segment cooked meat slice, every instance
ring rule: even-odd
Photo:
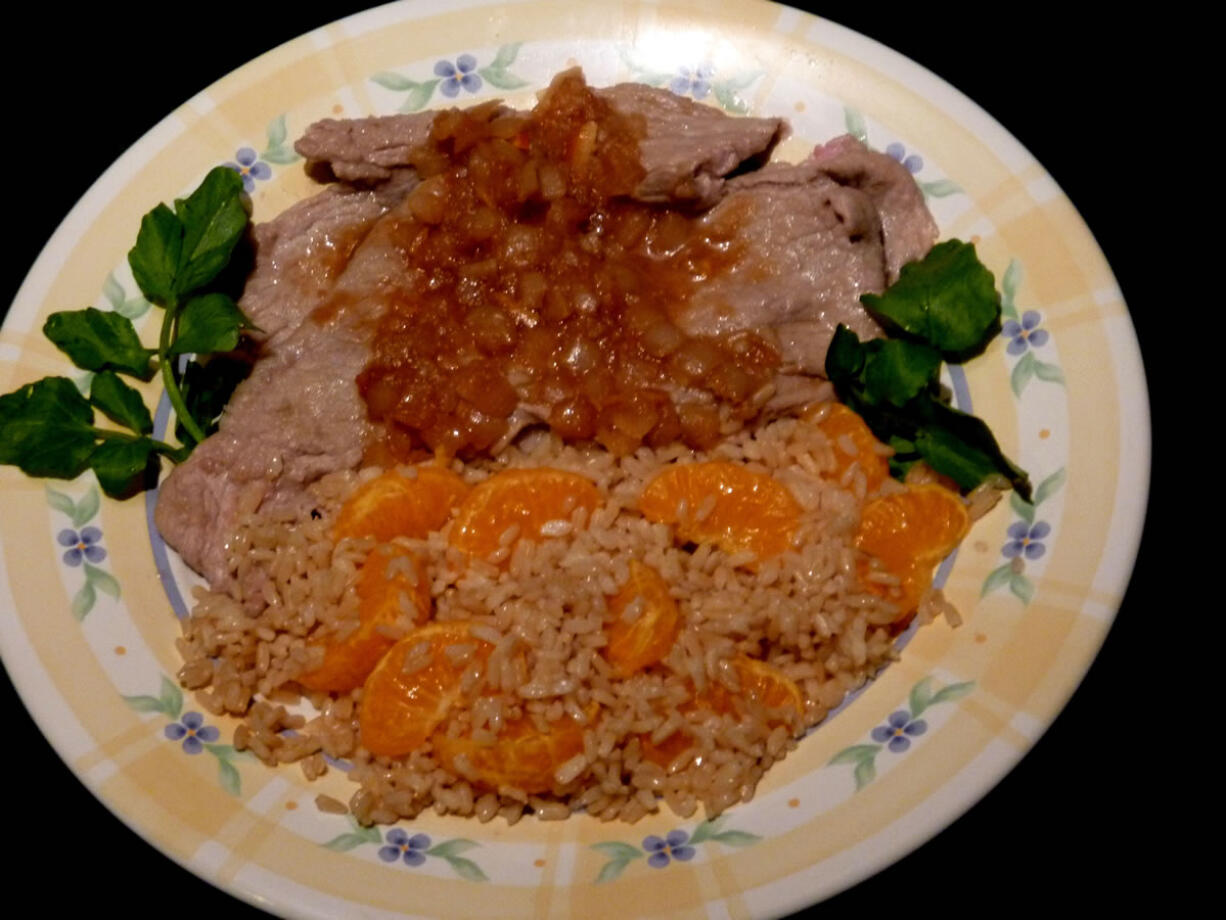
[[[384,181],[391,177],[395,168],[409,166],[411,152],[428,138],[435,112],[427,112],[342,120],[326,119],[313,123],[295,144],[295,150],[311,163],[326,163],[338,179],[351,182],[368,183]]]
[[[243,511],[305,501],[305,487],[327,472],[355,467],[360,462],[370,426],[354,380],[368,361],[377,318],[376,310],[345,308],[377,288],[390,273],[389,258],[400,259],[382,239],[379,217],[388,212],[393,197],[403,198],[414,183],[402,182],[373,192],[331,187],[256,229],[256,268],[239,303],[265,334],[261,356],[250,378],[238,386],[223,416],[219,431],[196,448],[187,461],[175,468],[161,486],[154,520],[165,540],[179,552],[185,562],[219,588],[229,580],[227,544]],[[307,318],[323,306],[330,314],[321,321]]]
[[[784,373],[824,374],[825,354],[836,327],[842,322],[863,338],[880,336],[882,329],[860,304],[860,294],[881,291],[896,278],[901,264],[923,255],[935,241],[937,230],[909,173],[888,156],[871,152],[852,138],[842,138],[818,149],[818,154],[797,165],[772,164],[728,181],[724,197],[704,219],[710,223],[733,222],[742,249],[733,267],[703,287],[689,304],[681,305],[674,320],[689,335],[719,335],[746,329],[771,333],[780,344]]]
[[[837,325],[844,322],[862,337],[880,336],[881,329],[858,302],[861,292],[883,290],[886,280],[881,224],[873,204],[864,193],[838,185],[810,164],[768,167],[730,182],[725,198],[709,213],[709,222],[733,221],[737,227],[741,251],[734,265],[701,289],[689,304],[681,305],[675,320],[690,335],[722,335],[741,330],[771,331],[780,345],[784,371],[823,374],[826,349]]]
[[[281,349],[257,363],[251,377],[236,390],[218,432],[201,444],[161,485],[154,521],[167,542],[179,552],[185,562],[218,588],[229,580],[228,544],[242,513],[259,508],[292,505],[305,500],[305,486],[330,471],[352,468],[360,462],[370,424],[353,380],[369,358],[369,329],[344,314],[328,325],[307,321],[283,341]]]
[[[890,157],[870,150],[850,135],[843,135],[817,147],[811,157],[823,173],[842,185],[861,190],[871,199],[881,219],[889,284],[893,282],[904,264],[922,258],[937,239],[938,229],[924,202],[923,194],[906,168]]]
[[[280,337],[296,329],[307,315],[326,298],[351,255],[377,219],[416,183],[416,178],[410,177],[384,185],[375,190],[358,190],[337,184],[306,200],[295,204],[271,221],[257,225],[253,232],[256,248],[255,263],[239,305],[258,328],[266,347],[274,347]]]
[[[709,206],[719,199],[727,176],[743,166],[763,163],[788,130],[786,123],[780,118],[731,117],[716,109],[668,91],[634,83],[623,83],[596,92],[621,113],[641,115],[645,119],[646,135],[640,142],[640,155],[646,174],[635,191],[636,199],[652,202],[690,202],[699,207]]]
[[[667,91],[638,84],[623,84],[597,91],[620,112],[644,117],[647,134],[640,143],[640,154],[646,174],[634,193],[637,199],[654,202],[686,201],[702,207],[712,204],[721,194],[725,176],[748,163],[763,161],[787,131],[784,120],[776,118],[736,118]],[[329,119],[312,124],[294,148],[311,162],[327,164],[335,176],[346,181],[370,183],[386,180],[398,169],[410,165],[412,150],[427,139],[434,112],[339,121]]]

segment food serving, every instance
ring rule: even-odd
[[[237,305],[219,290],[238,222],[222,176],[178,207],[148,216],[131,263],[139,284],[169,317],[158,350],[129,345],[126,367],[80,346],[112,334],[107,319],[59,320],[47,333],[104,383],[91,401],[138,436],[98,433],[62,384],[27,386],[0,405],[7,440],[0,458],[39,475],[65,475],[48,457],[33,407],[68,406],[73,470],[91,464],[109,492],[128,490],[159,452],[181,462],[163,484],[156,519],[162,534],[209,583],[184,631],[182,680],[210,710],[243,717],[234,742],[270,763],[298,761],[309,778],[343,758],[359,788],[348,803],[321,801],[364,822],[392,822],[427,808],[481,818],[564,817],[577,810],[632,821],[665,803],[679,814],[715,813],[750,797],[764,771],[892,655],[894,637],[913,617],[956,616],[931,587],[931,573],[1001,486],[1029,487],[981,423],[939,399],[939,364],[979,350],[1000,314],[991,278],[965,243],[940,243],[915,182],[900,165],[846,137],[823,144],[801,164],[765,163],[787,126],[778,119],[734,119],[664,92],[630,84],[593,91],[574,72],[561,75],[528,114],[493,103],[462,111],[315,124],[297,146],[330,186],[256,231],[255,264]],[[115,370],[148,375],[156,356],[193,451],[155,442]],[[233,350],[244,327],[260,356],[222,415],[203,360],[196,378],[174,373],[174,356]],[[88,321],[92,338],[64,329]]]

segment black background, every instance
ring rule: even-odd
[[[1070,705],[1022,763],[975,808],[932,841],[888,870],[805,913],[833,917],[922,909],[927,900],[952,917],[1010,908],[1027,911],[1082,908],[1105,913],[1148,900],[1162,877],[1160,843],[1150,828],[1162,807],[1152,761],[1143,742],[1154,712],[1141,690],[1153,677],[1142,619],[1153,612],[1161,563],[1155,539],[1163,504],[1152,496],[1145,540],[1126,600],[1102,653]],[[1056,179],[1093,229],[1121,284],[1146,354],[1152,401],[1159,382],[1153,340],[1160,259],[1135,220],[1145,146],[1167,103],[1159,83],[1166,55],[1164,36],[1134,24],[1069,20],[1060,8],[909,5],[889,16],[866,4],[853,11],[809,1],[807,7],[897,49],[964,91],[1014,133]],[[219,77],[280,42],[359,8],[362,4],[193,4],[194,14],[138,3],[65,12],[50,5],[17,14],[3,68],[7,133],[5,251],[0,270],[0,305],[10,303],[26,271],[65,214],[108,165],[163,116]],[[224,910],[230,917],[259,914],[170,863],[121,825],[80,785],[43,740],[6,679],[0,679],[0,711],[10,738],[0,767],[9,799],[4,816],[10,879],[50,869],[70,884],[55,883],[55,914],[115,907],[141,916],[167,912],[190,918]],[[1161,456],[1155,463],[1155,491],[1161,483]]]

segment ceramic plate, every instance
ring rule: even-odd
[[[123,257],[143,212],[192,188],[212,165],[231,162],[243,171],[258,219],[266,219],[313,190],[292,148],[293,139],[314,119],[409,111],[500,96],[523,105],[560,69],[580,63],[594,85],[633,80],[670,88],[731,112],[787,115],[794,129],[779,155],[799,159],[814,142],[848,131],[901,160],[915,174],[944,235],[974,239],[1004,292],[1005,329],[983,358],[952,378],[959,401],[990,421],[1008,452],[1031,472],[1035,503],[1003,502],[974,532],[942,577],[967,622],[956,630],[940,624],[918,632],[895,663],[767,776],[755,800],[709,822],[663,814],[633,826],[605,825],[579,816],[562,823],[479,824],[429,815],[395,829],[363,829],[313,808],[318,791],[349,797],[340,771],[311,786],[295,767],[274,772],[232,750],[229,723],[206,716],[175,684],[176,601],[191,580],[150,532],[146,501],[102,501],[92,478],[44,484],[1,467],[0,651],[37,723],[68,765],[99,798],[157,848],[211,882],[278,913],[305,917],[426,915],[519,916],[767,916],[792,910],[843,889],[936,834],[1004,775],[1055,717],[1092,661],[1118,608],[1135,554],[1148,482],[1148,408],[1135,336],[1110,268],[1074,209],[1040,165],[982,110],[922,68],[853,33],[793,10],[761,3],[724,3],[713,13],[666,1],[640,6],[473,2],[395,4],[319,29],[250,63],[183,105],[127,152],[74,209],[35,264],[0,333],[0,392],[48,374],[77,374],[39,332],[48,312],[86,302],[131,316],[149,341],[156,321],[139,297]],[[904,744],[876,740],[890,722],[924,727]],[[660,858],[652,837],[673,842]]]

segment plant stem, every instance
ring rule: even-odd
[[[141,435],[101,428],[93,427],[92,430],[95,436],[103,440],[121,440],[133,442],[143,440],[149,440],[158,452],[169,457],[177,462],[177,458],[182,452],[184,448],[174,446],[166,442]]]
[[[161,372],[166,392],[177,418],[197,444],[202,442],[206,436],[190,413],[186,406],[174,375],[173,364],[176,357],[169,354],[172,332],[180,308],[176,298],[166,304],[159,340],[158,354]]]

